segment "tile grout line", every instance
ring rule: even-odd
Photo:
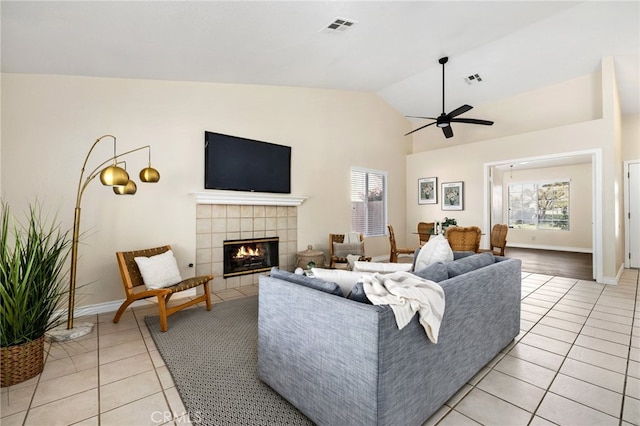
[[[590,311],[580,329],[576,334],[576,336],[571,344],[571,346],[563,358],[547,388],[546,388],[542,397],[533,412],[532,417],[529,423],[530,424],[536,416],[539,409],[548,393],[554,393],[549,390],[560,373],[560,371],[565,363],[571,350],[574,346],[581,332],[584,328],[589,317],[593,311],[595,306],[602,295],[604,291],[605,287],[602,287],[598,296],[598,297],[591,307]],[[575,288],[581,280],[577,280],[557,302],[551,307],[547,313],[561,301],[569,292]],[[561,395],[564,398],[568,399],[579,404],[585,405],[577,401],[574,401]],[[548,421],[552,421],[541,416],[538,416]],[[546,313],[543,318],[547,315]],[[538,321],[536,325],[540,322]]]
[[[468,382],[464,384],[470,384],[471,389],[461,398],[454,404],[450,408],[446,414],[440,419],[436,422],[434,426],[436,426],[452,413],[458,405],[463,401],[465,397],[475,389],[478,389],[479,391],[487,393],[492,396],[513,406],[521,409],[521,408],[510,402],[498,397],[479,388],[477,386],[489,373],[493,371],[495,366],[512,350],[515,345],[522,340],[522,338],[530,331],[528,331],[514,344],[515,339],[507,345],[506,344],[505,348],[513,344],[513,346],[508,351],[503,353],[502,350],[489,362],[493,361],[498,355],[502,354],[499,360],[492,366],[488,370],[476,383],[472,384]],[[554,278],[553,275],[550,279],[539,285],[533,291],[528,293],[525,297],[520,299],[520,304],[522,304],[522,301],[532,293],[542,287]],[[471,420],[476,423],[479,423],[475,420],[458,411],[455,412]],[[481,372],[477,372],[470,380],[472,380]],[[529,275],[534,275],[534,273],[529,273]],[[533,412],[532,417],[533,419]],[[445,404],[446,407],[446,401]]]
[[[638,307],[638,287],[640,283],[640,274],[636,274],[636,286],[635,291],[634,304],[633,315],[631,323],[631,329],[629,337],[626,366],[623,384],[623,390],[620,410],[619,419],[619,426],[622,426],[625,403],[625,398],[627,393],[627,389],[630,359],[632,345],[634,324],[636,323],[636,314]]]
[[[97,416],[98,426],[102,425],[101,424],[101,383],[100,376],[101,378],[100,369],[100,320],[99,315],[96,315],[96,345],[97,355],[96,353],[97,361],[97,382],[98,386],[97,390],[97,394],[98,402],[97,400],[98,414]]]

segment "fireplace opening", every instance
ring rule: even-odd
[[[279,237],[272,237],[270,238],[249,239],[235,240],[227,240],[223,242],[223,252],[224,262],[223,277],[225,278],[239,275],[250,274],[266,271],[279,265],[279,256],[278,249]]]

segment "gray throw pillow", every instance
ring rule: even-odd
[[[364,242],[348,243],[339,243],[333,242],[333,255],[339,257],[345,257],[348,255],[357,255],[361,256],[364,255]]]
[[[442,262],[437,262],[419,271],[414,271],[413,274],[421,278],[429,280],[434,282],[438,282],[443,281],[449,278],[448,269],[446,265]]]
[[[372,304],[365,294],[363,284],[362,282],[357,282],[353,287],[349,294],[347,296],[348,299],[367,304]]]
[[[343,297],[343,293],[339,285],[332,282],[328,282],[318,278],[313,278],[278,269],[275,267],[271,269],[271,277],[281,279],[295,284],[299,284],[316,290]]]
[[[475,270],[495,263],[493,254],[488,252],[486,253],[476,254],[462,258],[446,264],[448,270],[448,274],[450,278]]]

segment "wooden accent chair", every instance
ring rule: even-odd
[[[463,227],[451,226],[446,229],[445,237],[449,243],[453,251],[473,251],[477,253],[479,252],[480,241],[482,232],[480,228],[476,226]]]
[[[419,222],[417,226],[417,230],[419,235],[419,243],[422,247],[422,245],[429,241],[430,237],[433,233],[435,224],[434,222],[427,223],[423,222]]]
[[[119,308],[113,320],[117,324],[126,309],[133,301],[157,296],[158,303],[161,331],[165,332],[168,328],[167,317],[185,308],[201,302],[206,302],[206,309],[211,311],[211,304],[209,286],[209,282],[214,277],[210,275],[200,276],[189,278],[169,287],[154,289],[147,289],[144,284],[142,276],[134,258],[141,256],[149,257],[164,253],[172,248],[168,245],[160,247],[126,252],[117,252],[116,255],[126,295],[126,299]],[[203,284],[204,294],[178,305],[166,307],[172,295],[178,292],[199,286]]]
[[[497,256],[504,256],[506,244],[506,238],[508,231],[508,225],[504,224],[495,224],[492,228],[490,236],[490,250],[481,250],[491,252]]]
[[[348,261],[346,255],[341,255],[344,253],[334,253],[334,243],[343,244],[345,239],[345,234],[329,234],[329,260],[330,262],[329,267],[333,269],[338,264],[347,264],[348,266]],[[367,257],[364,253],[363,249],[362,254],[358,260],[361,261],[371,261],[371,257]],[[359,238],[359,242],[364,242],[364,235],[360,233]]]
[[[395,236],[392,225],[387,225],[389,233],[390,244],[391,248],[390,253],[390,263],[398,263],[398,254],[414,254],[416,248],[398,248],[396,242]]]

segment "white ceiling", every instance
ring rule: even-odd
[[[636,1],[617,2],[607,1],[570,2],[512,1],[498,2],[476,1],[375,1],[173,1],[100,1],[1,1],[1,72],[55,74],[309,87],[376,92],[402,114],[436,116],[442,111],[440,57],[448,55],[446,112],[466,103],[475,106],[598,71],[603,56],[614,56],[623,114],[640,113],[640,3]],[[359,22],[347,31],[331,35],[320,31],[338,16]],[[478,73],[484,81],[469,85],[463,77]],[[469,112],[464,117],[484,118]]]

